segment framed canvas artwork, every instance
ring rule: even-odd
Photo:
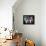
[[[23,24],[35,24],[35,19],[34,15],[24,15],[23,18]]]

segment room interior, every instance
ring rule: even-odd
[[[41,0],[12,0],[12,1],[10,0],[7,1],[5,0],[4,1],[2,0],[0,1],[0,5],[1,7],[0,7],[0,46],[46,46],[46,36],[45,35],[46,35],[46,28],[45,27],[46,27],[46,22],[45,22],[46,13],[45,13],[46,11],[45,11],[45,8],[46,6],[44,6],[46,2],[44,1],[43,0],[41,1]],[[33,21],[33,23],[31,21]],[[29,19],[32,18],[32,19]],[[30,21],[30,20],[32,20]],[[44,6],[44,7],[43,6]],[[2,14],[3,13],[3,14]],[[45,14],[45,15],[44,14]],[[44,16],[43,15],[44,15]],[[25,19],[26,18],[26,19]],[[29,23],[28,23],[29,22]],[[44,30],[44,31],[43,31]]]

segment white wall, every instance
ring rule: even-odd
[[[42,42],[42,46],[46,46],[46,0],[42,0],[41,5],[42,3],[41,8],[41,36],[42,40],[41,38]]]
[[[23,0],[22,2],[18,4],[17,2],[13,7],[13,10],[15,22],[14,21],[15,25],[15,29],[19,31],[17,32],[22,32],[23,33],[25,38],[28,37],[26,38],[31,39],[35,41],[36,46],[41,46],[41,24],[40,26],[41,22],[40,20],[41,18],[41,0]],[[34,15],[35,17],[35,24],[33,25],[24,25],[23,22],[23,15]],[[17,7],[16,5],[17,3]]]
[[[6,27],[10,29],[12,28],[12,8],[13,4],[17,1],[15,0],[0,0],[0,27]]]

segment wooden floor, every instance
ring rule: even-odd
[[[2,43],[0,46],[16,46],[15,41],[15,39],[11,40],[6,40],[6,42]]]
[[[3,42],[2,44],[0,43],[0,46],[19,46],[20,45],[22,46],[22,37],[20,37],[21,36],[20,34],[22,33],[19,33],[19,35],[16,33],[16,35],[12,37],[13,39],[12,40],[0,39],[0,42]],[[4,40],[6,40],[6,42],[3,42]],[[19,35],[20,35],[20,36]]]

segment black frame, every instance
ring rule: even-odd
[[[24,15],[23,18],[23,24],[35,24],[35,16],[33,15]]]

